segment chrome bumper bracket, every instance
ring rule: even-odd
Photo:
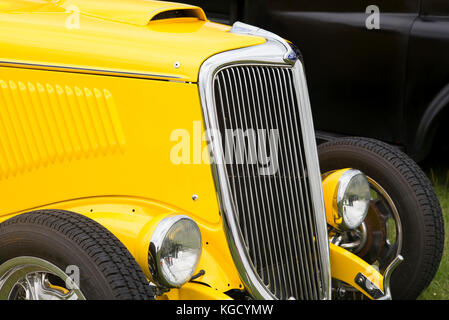
[[[387,268],[385,272],[383,277],[384,277],[383,281],[385,294],[381,297],[376,300],[391,300],[392,298],[390,287],[390,283],[391,277],[392,274],[395,270],[404,260],[404,258],[400,255],[398,255],[390,264]]]
[[[362,273],[358,273],[355,278],[354,282],[358,285],[368,294],[374,299],[378,299],[384,296],[384,292],[379,288],[364,275]]]

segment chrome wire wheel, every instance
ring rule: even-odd
[[[9,260],[0,265],[0,300],[85,300],[84,296],[73,279],[67,274],[54,264],[40,258],[23,256],[25,257],[17,257]]]

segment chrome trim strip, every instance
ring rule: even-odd
[[[24,62],[8,61],[0,60],[0,67],[11,67],[29,69],[34,69],[46,71],[50,71],[67,72],[87,74],[102,75],[124,77],[147,79],[164,80],[173,80],[180,81],[181,77],[163,75],[142,73],[126,71],[122,71],[102,69],[95,69],[83,67],[68,66],[60,65],[53,65],[39,64]]]
[[[306,161],[308,168],[309,179],[313,202],[315,217],[317,224],[318,242],[321,260],[321,265],[325,268],[323,278],[327,282],[323,291],[326,295],[323,299],[331,299],[331,281],[330,254],[328,238],[326,215],[324,204],[324,199],[321,176],[313,120],[307,84],[305,76],[305,72],[302,64],[299,60],[295,65],[294,70],[294,74],[296,79],[299,84],[296,88],[297,95],[300,100],[299,105],[302,110],[300,113],[302,116],[300,120],[304,143]]]
[[[224,52],[213,56],[204,62],[199,72],[199,89],[205,125],[208,137],[212,163],[212,170],[216,186],[217,196],[222,213],[229,247],[241,279],[249,293],[256,299],[266,299],[271,300],[276,298],[265,286],[257,274],[246,249],[241,231],[235,214],[236,210],[231,197],[229,183],[225,166],[225,160],[221,142],[213,137],[214,133],[219,132],[218,119],[215,107],[215,96],[213,83],[216,74],[226,66],[246,64],[293,66],[293,71],[296,91],[300,108],[301,120],[301,128],[304,140],[304,144],[314,210],[317,227],[319,250],[324,274],[319,277],[324,279],[323,299],[331,299],[331,283],[330,260],[326,218],[324,207],[324,202],[312,115],[303,66],[292,49],[287,47],[285,41],[280,41],[278,36],[270,36],[269,32],[258,33],[266,38],[266,43],[256,46]],[[238,23],[238,31],[234,27],[234,32],[243,30],[245,25]],[[245,34],[251,34],[250,30]]]
[[[239,34],[243,34],[265,38],[276,42],[284,47],[285,51],[282,58],[287,63],[291,63],[297,60],[298,58],[296,54],[291,45],[285,40],[281,37],[275,34],[260,28],[240,22],[235,22],[230,31],[228,32]]]

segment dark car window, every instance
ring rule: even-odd
[[[372,5],[378,6],[382,12],[400,12],[405,13],[418,11],[419,7],[419,0],[378,0],[374,1],[370,0],[342,0],[338,1],[332,0],[319,0],[309,1],[305,0],[287,1],[270,1],[265,0],[264,2],[268,2],[271,8],[275,8],[278,6],[283,7],[284,10],[302,10],[311,12],[312,11],[343,12],[360,12],[361,8],[365,8]]]
[[[208,11],[220,14],[225,14],[229,12],[230,3],[234,1],[230,0],[222,0],[218,1],[202,0],[190,0],[188,1],[178,1],[180,2],[187,3],[198,6],[202,7],[207,8]]]
[[[449,1],[447,0],[423,0],[422,7],[422,14],[425,15],[432,15],[443,16],[448,15],[449,17]]]

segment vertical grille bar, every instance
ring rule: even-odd
[[[301,246],[295,240],[294,245],[294,258],[296,259],[296,263],[292,262],[296,267],[299,273],[301,278],[305,278],[306,274],[304,271],[304,265],[299,265],[300,259],[305,260],[306,258],[303,251]],[[279,98],[277,102],[283,116],[281,120],[284,124],[288,124],[287,113],[282,109],[285,109],[285,106],[288,102],[285,96],[285,91],[283,87],[279,88]],[[300,193],[299,195],[296,184],[289,179],[290,195],[292,200],[296,206],[304,211],[304,207],[300,199]],[[302,230],[303,228],[301,221],[298,221],[297,216],[293,214],[293,222],[291,218],[290,223],[293,229],[293,233],[297,235],[301,234],[300,229]],[[308,291],[304,288],[302,283],[298,280],[300,288],[300,292],[306,296],[301,296],[300,298],[304,299],[308,298],[307,292],[312,290],[309,285]],[[293,159],[297,159],[296,152],[292,155],[291,151],[288,158],[287,162],[292,165],[295,163]],[[294,173],[295,179],[299,176],[299,172],[294,172],[296,168],[289,168],[290,172]],[[290,136],[287,136],[286,144],[291,145]],[[278,76],[278,78],[277,85],[282,84]],[[277,72],[279,76],[280,70],[276,70],[273,72]]]
[[[305,175],[307,171],[304,166],[304,162],[302,154],[303,148],[301,145],[301,136],[298,134],[297,125],[294,129],[293,124],[297,124],[296,114],[298,109],[295,99],[285,98],[286,108],[285,113],[289,120],[285,122],[289,125],[289,131],[292,135],[291,139],[299,143],[292,143],[293,159],[290,161],[295,165],[298,176]],[[309,215],[309,209],[307,184],[305,179],[301,179],[299,185],[295,185],[295,189],[299,188],[299,194],[297,194],[298,199],[301,199],[301,212],[305,215]],[[315,267],[314,269],[313,259],[306,259],[306,265],[305,263],[306,272],[304,276],[307,281],[308,289],[308,293],[312,295],[311,298],[317,298],[316,287],[317,283],[315,283],[310,279],[310,275],[314,273]],[[305,221],[303,220],[301,224],[302,234],[304,235],[302,239],[308,252],[314,252],[315,250],[311,244],[310,240],[313,240],[314,233],[310,234],[310,221]],[[288,90],[292,81],[292,76],[290,71],[287,75],[289,82],[285,78],[285,72],[282,76],[282,83],[286,83],[286,94],[288,94]]]
[[[284,248],[285,261],[283,261],[284,268],[283,268],[282,272],[286,272],[286,275],[284,292],[280,292],[280,299],[288,299],[289,292],[293,292],[292,283],[296,280],[292,276],[293,270],[291,270],[293,264],[291,246],[291,239],[290,230],[287,226],[289,222],[286,212],[291,210],[290,198],[287,194],[286,179],[280,179],[279,188],[277,188],[278,184],[275,182],[276,189],[276,193],[280,195],[281,201],[279,204],[281,218],[279,219],[281,227],[281,230],[285,231],[283,244]],[[276,102],[275,83],[273,83],[273,78],[270,73],[269,69],[265,68],[263,69],[265,86],[267,94],[269,95],[270,105],[268,109],[268,116],[270,123],[270,128],[280,130],[280,133],[283,132],[282,123],[279,122],[278,115],[276,111]],[[285,153],[280,153],[281,155],[279,161],[280,167],[286,170],[289,170],[284,157]],[[280,146],[285,146],[282,142]],[[282,177],[282,172],[279,173]]]
[[[263,196],[261,200],[264,205],[264,210],[262,211],[263,221],[265,228],[260,230],[265,230],[265,235],[270,235],[272,240],[275,238],[280,244],[279,237],[275,237],[275,233],[271,227],[273,224],[272,214],[273,210],[274,197],[271,188],[271,185],[269,189],[266,181],[260,182],[260,181],[255,174],[254,178],[261,188],[264,192],[259,195]],[[260,95],[260,74],[256,73],[255,70],[250,70],[251,72],[255,93],[252,89],[252,95],[256,97],[256,100],[253,100],[254,104],[252,115],[254,118],[254,124],[255,128],[262,128],[262,114],[261,109],[265,104],[265,100]],[[278,291],[278,282],[272,280],[280,277],[273,268],[266,272],[261,274],[261,278],[265,280],[264,283],[275,292]],[[270,256],[270,261],[265,265],[273,265],[281,259],[275,246],[267,246]],[[270,199],[270,201],[263,201],[262,199]]]
[[[292,69],[288,67],[261,65],[244,65],[224,68],[215,75],[214,89],[218,126],[224,140],[227,176],[239,226],[252,264],[263,284],[279,299],[321,299],[323,289],[320,254],[317,242],[317,228],[314,213],[304,145],[300,123],[300,113]],[[230,150],[233,155],[244,155],[243,159],[237,159],[229,155]],[[267,173],[267,169],[274,166],[276,170]]]
[[[278,188],[277,184],[273,184],[268,181],[264,182],[267,184],[270,191],[271,199],[271,210],[268,214],[273,218],[274,223],[270,226],[275,236],[270,239],[275,242],[273,245],[275,251],[278,259],[275,263],[280,263],[280,267],[276,268],[272,268],[275,272],[275,278],[269,280],[275,283],[275,293],[280,296],[282,288],[281,283],[285,281],[286,273],[284,265],[284,256],[281,251],[285,244],[285,239],[276,232],[280,227],[280,222],[276,215],[276,203],[280,203]],[[270,107],[270,103],[268,95],[261,95],[263,103],[258,111],[261,116],[261,121],[259,124],[259,128],[267,130],[273,129],[273,126],[269,124],[268,111]],[[266,81],[264,71],[265,70],[262,69],[256,70],[258,74],[259,82],[261,89],[258,93],[267,92]],[[266,266],[267,270],[270,267]]]

